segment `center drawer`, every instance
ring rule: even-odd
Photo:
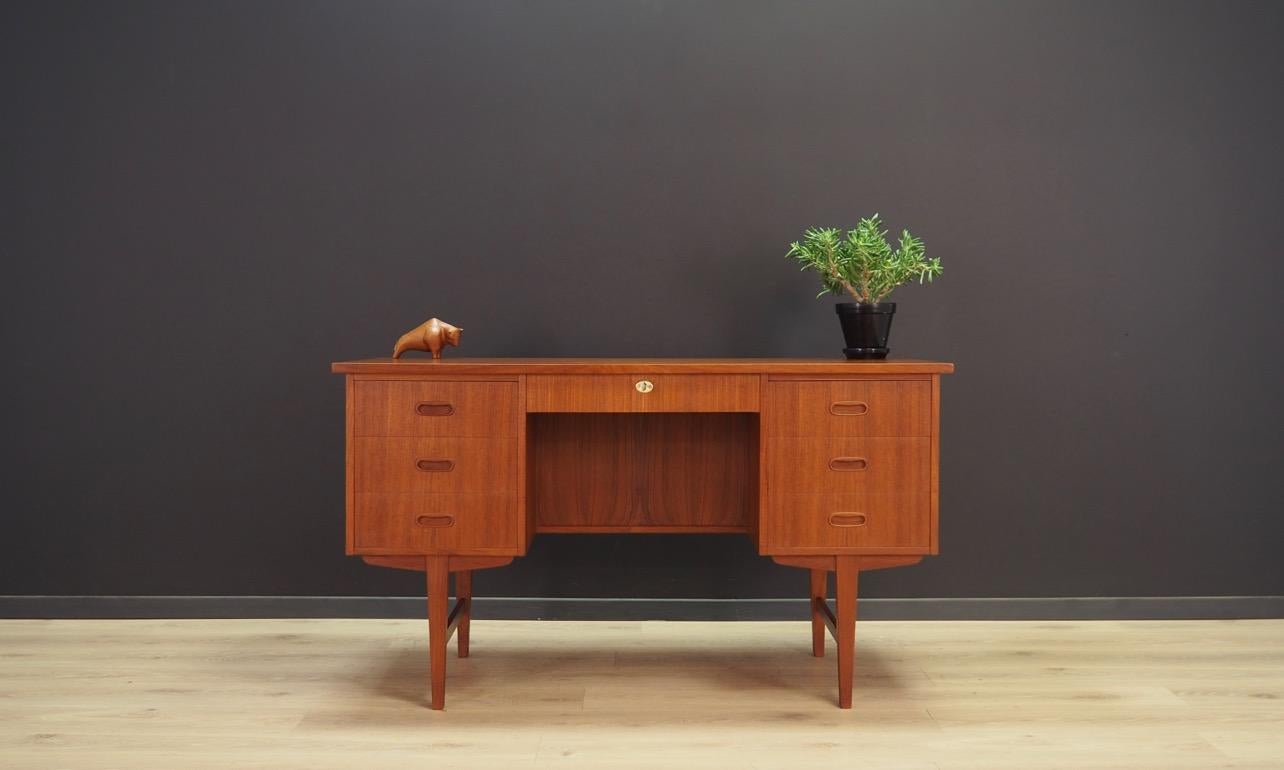
[[[531,375],[527,377],[527,412],[755,412],[759,410],[759,377],[754,375],[621,374],[617,375]]]

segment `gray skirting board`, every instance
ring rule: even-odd
[[[1222,596],[1214,597],[1109,597],[860,599],[857,616],[862,620],[1115,620],[1284,618],[1284,596]],[[0,596],[0,618],[424,618],[425,609],[423,597],[235,596]],[[478,619],[622,620],[801,620],[810,617],[806,599],[627,599],[475,597],[474,617]]]

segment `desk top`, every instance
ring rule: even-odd
[[[910,375],[947,374],[955,371],[952,363],[912,359],[896,359],[851,361],[839,358],[485,358],[448,357],[437,361],[428,358],[400,359],[383,358],[336,362],[332,364],[332,373],[361,375],[432,375],[605,374],[716,374],[855,375]]]

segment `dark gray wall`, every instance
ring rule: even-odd
[[[415,575],[368,568],[342,555],[342,381],[326,372],[331,360],[386,354],[396,335],[434,314],[464,326],[466,355],[831,356],[841,347],[830,300],[814,300],[815,280],[782,259],[786,244],[810,224],[848,225],[873,210],[922,236],[947,267],[938,285],[900,291],[893,354],[958,362],[944,389],[941,556],[919,567],[871,576],[864,591],[874,596],[1003,596],[1282,594],[1280,242],[1284,242],[1281,4],[1028,2],[514,2],[8,3],[0,14],[0,236],[4,374],[0,594],[387,594],[419,591]],[[801,576],[757,558],[743,537],[542,537],[519,565],[478,578],[480,592],[513,596],[799,596]]]

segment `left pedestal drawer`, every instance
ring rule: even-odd
[[[354,491],[358,493],[386,492],[391,493],[512,493],[516,491],[517,465],[517,439],[434,437],[356,437],[354,451]]]
[[[357,492],[355,496],[356,538],[355,545],[357,552],[367,554],[457,553],[484,554],[488,552],[511,553],[518,545],[516,495],[487,493],[432,494],[419,493]]]
[[[446,436],[460,438],[510,438],[518,436],[519,412],[516,381],[449,381],[439,380],[393,381],[358,381],[354,387],[355,436]]]
[[[354,382],[350,401],[348,553],[377,555],[443,554],[502,555],[520,551],[524,529],[520,510],[520,474],[519,437],[524,417],[521,413],[517,381],[430,379],[405,380],[361,380]]]

